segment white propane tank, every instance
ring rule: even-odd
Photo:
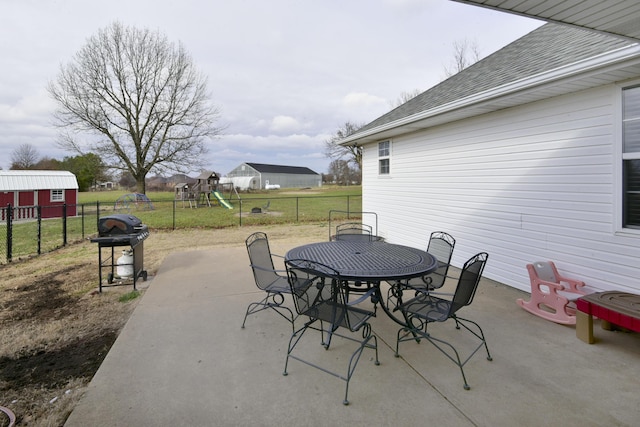
[[[122,250],[122,256],[118,258],[117,263],[117,275],[122,278],[128,278],[133,277],[134,273],[134,268],[133,264],[134,260],[132,250]]]

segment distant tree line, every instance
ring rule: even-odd
[[[65,157],[61,160],[47,157],[41,157],[36,148],[29,144],[22,144],[12,152],[10,170],[62,170],[71,172],[76,176],[78,183],[79,191],[87,191],[98,183],[111,180],[106,167],[98,155],[91,153],[81,155]]]

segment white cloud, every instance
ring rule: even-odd
[[[290,116],[284,116],[280,115],[282,116],[277,116],[272,119],[269,128],[270,131],[279,133],[282,132],[294,132],[298,131],[302,128],[302,124],[296,119]]]
[[[343,99],[343,103],[346,107],[351,108],[366,108],[377,107],[388,104],[384,98],[373,95],[366,93],[348,93]]]
[[[53,145],[56,132],[51,124],[53,105],[46,92],[47,82],[56,79],[59,64],[67,64],[89,37],[116,20],[128,25],[160,31],[172,41],[181,42],[208,79],[213,101],[221,107],[221,124],[228,125],[222,138],[210,142],[210,168],[224,174],[244,161],[264,162],[279,161],[308,167],[325,173],[330,161],[323,156],[323,141],[345,121],[368,122],[383,114],[400,94],[418,88],[425,89],[439,81],[454,40],[463,38],[476,39],[483,53],[487,55],[541,24],[527,19],[445,0],[394,0],[299,2],[280,0],[213,1],[187,0],[177,3],[167,0],[113,0],[97,14],[93,3],[82,0],[48,2],[0,0],[4,9],[0,16],[0,121],[0,167],[9,168],[11,150],[21,143],[31,143],[44,155],[60,158],[67,154]]]

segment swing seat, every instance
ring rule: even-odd
[[[526,265],[531,283],[531,297],[529,301],[517,299],[517,304],[531,313],[548,320],[561,324],[576,325],[576,316],[575,299],[587,294],[584,282],[561,276],[553,262],[549,261],[539,261]]]

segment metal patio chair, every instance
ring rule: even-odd
[[[483,252],[471,257],[464,265],[454,294],[439,294],[435,292],[426,290],[420,291],[417,296],[401,304],[398,308],[404,315],[408,322],[407,326],[400,329],[397,336],[396,357],[399,357],[399,348],[400,342],[409,341],[417,341],[424,337],[460,368],[466,391],[470,388],[467,382],[463,367],[483,345],[487,353],[487,360],[492,360],[482,329],[476,322],[459,317],[457,313],[461,308],[472,303],[476,291],[489,254]],[[435,337],[428,328],[429,324],[435,322],[445,322],[450,319],[454,321],[457,329],[464,328],[480,341],[472,352],[462,361],[458,352],[452,344],[440,338]],[[452,296],[452,299],[441,298],[446,295]]]
[[[307,260],[289,260],[285,262],[297,315],[307,317],[308,321],[301,327],[293,332],[289,342],[283,375],[288,375],[288,361],[292,358],[345,381],[346,385],[343,404],[348,405],[349,383],[364,349],[366,348],[375,350],[375,364],[379,365],[377,345],[377,338],[373,333],[368,321],[375,313],[348,303],[345,294],[342,280],[337,272],[328,266]],[[315,330],[320,332],[324,347],[328,350],[331,337],[336,336],[358,343],[357,347],[350,357],[345,376],[302,358],[293,352],[307,330]],[[361,331],[361,339],[337,333],[340,328],[353,332]],[[325,342],[325,333],[329,335]]]
[[[294,322],[295,318],[293,311],[284,305],[285,295],[291,293],[290,288],[286,274],[286,270],[279,270],[275,269],[272,256],[280,256],[271,253],[267,236],[264,232],[257,232],[250,235],[245,241],[255,282],[258,288],[265,291],[266,295],[262,300],[249,304],[246,311],[242,325],[243,329],[248,316],[267,309],[272,309],[292,324],[292,330],[296,331]]]
[[[455,239],[448,233],[440,231],[436,231],[431,233],[426,251],[438,260],[438,268],[433,272],[424,276],[410,279],[404,282],[399,282],[389,288],[387,295],[387,303],[389,307],[397,307],[397,300],[401,301],[403,293],[408,289],[417,292],[429,291],[441,288],[444,284],[448,276],[448,272],[455,244]]]
[[[366,224],[354,222],[340,224],[336,227],[336,231],[334,239],[340,241],[373,241],[373,236],[372,227]]]
[[[378,218],[376,212],[356,211],[330,210],[328,219],[329,241],[338,240],[374,241],[383,240],[378,234]],[[338,238],[338,234],[342,235]],[[341,222],[346,220],[348,222]],[[348,228],[354,228],[351,230]]]

